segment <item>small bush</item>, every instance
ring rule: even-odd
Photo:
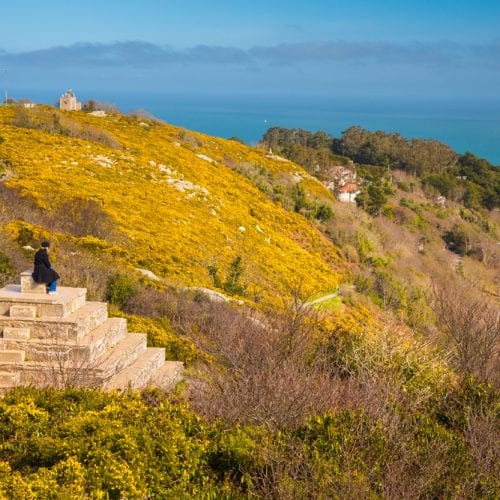
[[[467,232],[463,227],[459,225],[455,225],[452,229],[444,233],[443,237],[442,237],[447,246],[449,250],[460,255],[464,256],[469,254],[471,250],[471,241],[470,236]]]
[[[373,289],[374,285],[374,281],[372,277],[364,274],[358,274],[354,277],[354,281],[353,281],[357,291],[361,293],[366,293]]]
[[[212,282],[215,287],[221,289],[230,294],[235,295],[244,295],[246,291],[246,285],[241,283],[241,280],[244,270],[241,256],[237,256],[232,261],[226,274],[226,278],[223,282],[220,276],[220,270],[217,264],[213,263],[207,266],[207,270]]]
[[[0,286],[7,282],[14,274],[14,270],[11,262],[9,258],[4,254],[0,250]]]
[[[367,189],[362,191],[356,198],[357,205],[360,206],[372,216],[376,216],[380,214],[382,209],[387,202],[387,195],[390,194],[390,190],[387,186],[383,186],[376,184],[370,184]]]
[[[319,220],[325,222],[329,221],[332,217],[333,215],[333,211],[330,205],[323,203],[322,203],[317,205],[316,204],[314,217]]]
[[[397,183],[397,187],[401,190],[405,192],[409,192],[413,191],[413,186],[410,186],[407,182],[401,181]]]
[[[241,256],[238,256],[231,262],[228,276],[226,280],[223,285],[223,289],[227,292],[234,295],[244,295],[246,290],[246,286],[240,283],[240,279],[243,273],[242,259]]]
[[[119,307],[123,307],[127,301],[133,296],[136,290],[135,283],[129,276],[122,274],[116,274],[110,278],[107,287],[106,298],[110,303],[118,306]]]
[[[16,242],[21,246],[25,246],[34,243],[34,234],[32,230],[28,227],[27,227],[23,225],[19,228],[18,234],[16,238]]]

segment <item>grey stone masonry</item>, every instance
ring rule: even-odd
[[[51,386],[61,388],[69,386],[86,386],[101,387],[105,390],[139,389],[143,387],[154,386],[170,389],[182,378],[183,363],[165,361],[165,348],[147,348],[147,335],[127,332],[127,321],[122,318],[108,318],[107,303],[87,302],[85,288],[58,287],[58,294],[50,295],[31,279],[31,270],[21,274],[21,285],[8,285],[0,290],[0,395],[18,385]]]

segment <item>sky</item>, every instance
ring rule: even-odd
[[[499,99],[500,84],[500,0],[254,0],[250,1],[228,0],[106,0],[94,1],[24,0],[20,3],[0,0],[0,67],[3,79],[14,97],[26,90],[47,89],[59,93],[69,87],[80,90],[129,91],[230,95],[298,95],[362,97],[386,96],[438,98]]]

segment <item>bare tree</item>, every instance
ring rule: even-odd
[[[437,316],[441,328],[447,337],[447,341],[453,349],[456,367],[462,374],[472,374],[482,380],[488,380],[497,385],[500,381],[499,367],[500,341],[500,309],[494,299],[485,296],[475,289],[468,288],[456,281],[450,283],[445,287],[434,287],[434,310]]]
[[[479,488],[483,490],[485,498],[493,498],[498,492],[497,488],[498,484],[493,478],[500,478],[500,442],[499,435],[498,420],[495,416],[489,415],[471,415],[468,420],[468,424],[465,434],[466,442],[471,452],[475,473],[469,486],[471,493],[471,497]]]
[[[191,399],[199,411],[212,418],[221,418],[227,422],[255,423],[274,429],[299,426],[310,415],[321,413],[333,408],[337,393],[337,385],[324,368],[324,364],[311,333],[313,319],[307,315],[308,310],[304,305],[290,309],[286,314],[267,319],[244,312],[239,312],[226,308],[219,313],[217,328],[203,328],[194,340],[213,358],[200,368],[190,386]]]

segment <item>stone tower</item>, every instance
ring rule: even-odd
[[[70,89],[64,94],[60,97],[59,102],[59,107],[61,110],[74,111],[81,111],[81,103],[77,101],[76,97],[73,91]]]
[[[183,365],[179,362],[165,361],[165,348],[147,348],[146,334],[127,332],[127,321],[122,318],[108,318],[107,303],[86,301],[86,288],[58,287],[58,295],[48,295],[44,284],[38,285],[31,279],[31,270],[21,274],[21,285],[8,285],[0,290],[0,394],[13,387],[23,385],[62,387],[74,386],[100,387],[106,390],[138,389],[147,386],[171,388],[182,378]]]

